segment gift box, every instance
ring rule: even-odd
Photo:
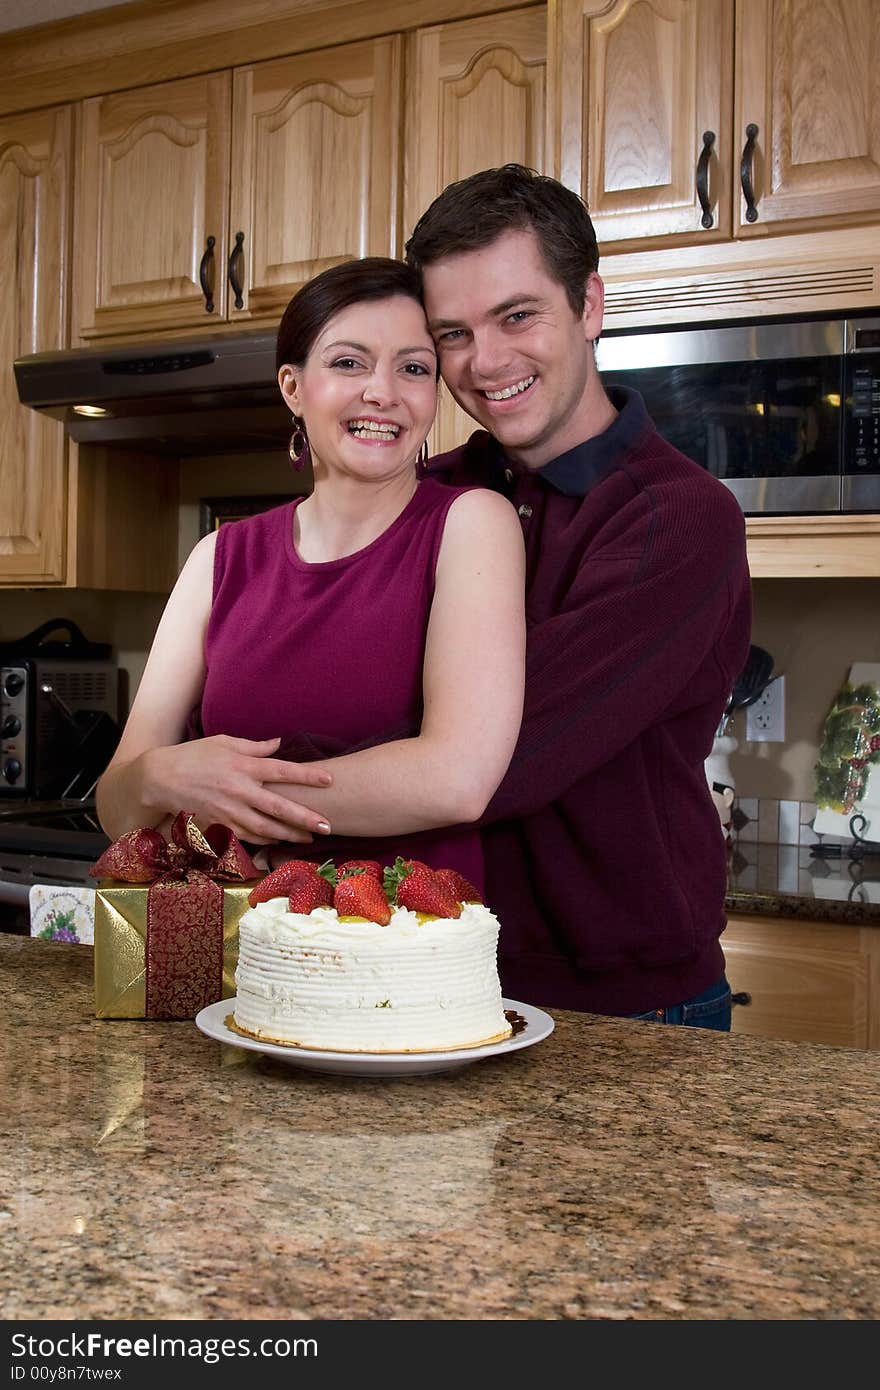
[[[176,816],[168,843],[156,830],[135,830],[123,836],[107,849],[90,872],[100,879],[96,891],[94,932],[95,1016],[100,1018],[191,1019],[206,1005],[235,994],[234,974],[238,955],[238,922],[248,906],[248,894],[261,876],[247,852],[227,827],[215,825],[202,832],[187,812]]]

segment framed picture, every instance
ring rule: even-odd
[[[282,504],[289,499],[289,494],[275,494],[238,497],[205,498],[200,500],[200,536],[204,536],[218,529],[224,522],[231,521],[254,515]]]

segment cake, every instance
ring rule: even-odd
[[[315,865],[294,882],[294,870],[276,871],[252,892],[253,903],[240,919],[234,1026],[240,1033],[274,1043],[331,1051],[378,1053],[454,1050],[502,1040],[513,1031],[504,1013],[497,967],[498,920],[483,903],[453,898],[451,892],[431,896],[436,885],[427,866],[399,860],[381,878],[379,868],[322,865],[325,889],[314,886]],[[413,905],[429,900],[434,911]],[[292,892],[278,891],[295,882]],[[430,898],[422,896],[427,882]],[[466,896],[476,896],[467,884]]]

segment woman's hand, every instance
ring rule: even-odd
[[[203,828],[216,821],[228,826],[239,838],[254,844],[272,844],[282,841],[309,844],[315,834],[328,834],[331,828],[322,815],[277,793],[275,786],[327,787],[333,780],[328,772],[313,765],[281,761],[272,757],[281,739],[257,741],[222,734],[176,745],[151,749],[141,755],[141,801],[164,814],[172,810],[188,810]]]

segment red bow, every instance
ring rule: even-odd
[[[131,883],[151,883],[161,878],[186,878],[193,870],[215,880],[238,882],[259,876],[259,871],[247,851],[228,827],[215,823],[202,832],[191,813],[180,811],[171,826],[171,843],[167,842],[157,829],[144,828],[126,832],[109,846],[90,870],[91,876],[114,878]]]

